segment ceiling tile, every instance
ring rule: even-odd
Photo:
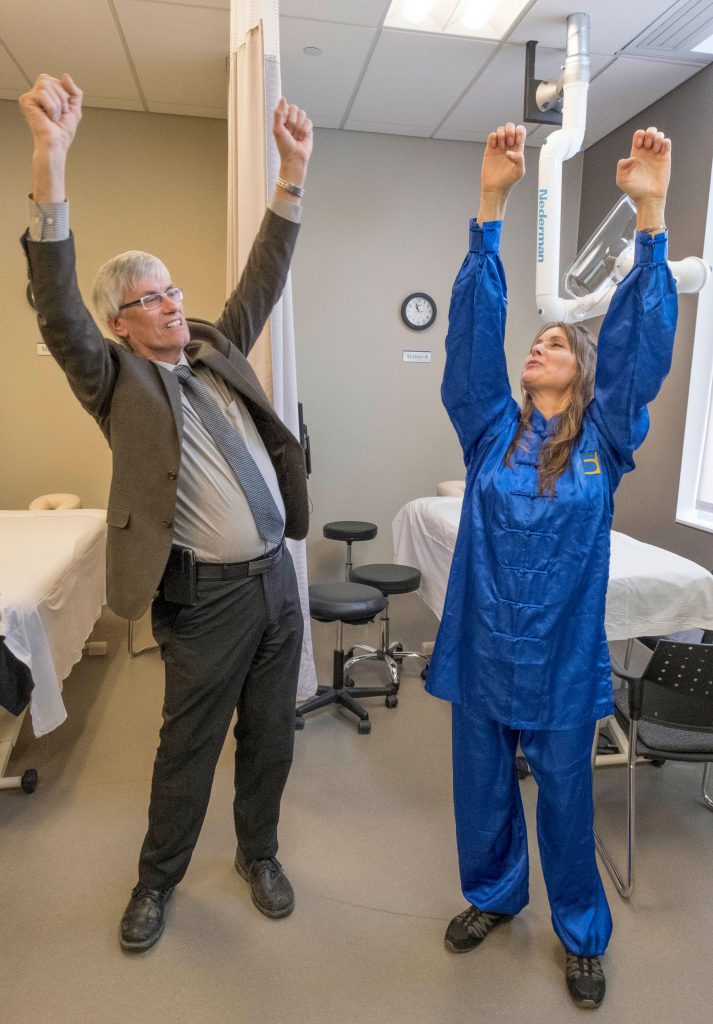
[[[44,0],[3,0],[0,9],[0,36],[28,76],[33,80],[42,72],[58,76],[68,71],[85,93],[137,102],[140,98],[108,4],[86,3],[79,4],[74,0],[53,0],[52,4]]]
[[[229,50],[229,14],[227,10],[179,5],[143,0],[114,0],[125,37],[150,109],[157,109],[156,104],[168,104],[205,109],[227,109],[227,73],[225,61]]]
[[[444,126],[433,137],[437,139],[472,142],[486,142],[488,132],[468,131],[455,129]],[[528,126],[528,130],[526,142],[526,147],[539,148],[544,137],[539,126]]]
[[[376,27],[380,25],[390,5],[390,0],[330,0],[280,0],[280,16],[285,17],[292,17]]]
[[[5,92],[8,91],[12,93],[12,98],[27,90],[30,84],[30,80],[24,76],[15,63],[8,54],[2,45],[0,45],[0,90]]]
[[[483,143],[487,140],[488,132],[484,131],[466,130],[462,130],[451,128],[446,126],[438,130],[433,137],[437,139]]]
[[[432,129],[429,127],[408,124],[390,123],[382,121],[370,121],[350,120],[347,126],[349,130],[380,133],[403,135],[426,138],[430,136]]]
[[[83,96],[83,108],[94,107],[108,109],[114,109],[140,111],[145,112],[146,109],[141,99],[137,97],[135,100],[107,96],[85,92]]]
[[[340,124],[360,76],[376,31],[372,28],[298,19],[281,19],[280,59],[283,89],[289,100],[305,108],[311,117],[338,119]],[[305,46],[319,47],[323,53],[317,57],[305,55],[302,51]]]
[[[566,45],[566,18],[575,11],[588,13],[590,17],[590,51],[601,54],[614,54],[629,42],[671,5],[672,0],[578,0],[577,4],[569,0],[539,0],[508,38],[508,42],[524,43],[532,39],[537,40],[544,46],[558,48]]]
[[[495,126],[509,120],[517,122],[522,121],[524,106],[525,46],[505,45],[497,53],[463,99],[449,116],[442,127],[447,130],[454,129],[462,131],[489,132]],[[539,79],[558,78],[565,54],[562,50],[538,48],[537,55],[536,74]],[[602,69],[612,59],[607,56],[591,55],[591,69],[593,74]]]
[[[226,119],[226,106],[220,107],[206,106],[176,103],[149,102],[149,111],[152,113],[158,113],[173,114],[185,116],[214,118],[219,119]]]
[[[352,122],[386,123],[434,129],[494,50],[495,44],[477,40],[396,30],[383,30],[356,98],[346,127],[353,127]]]
[[[630,57],[618,57],[592,84],[589,91],[587,125],[584,142],[585,148],[602,138],[651,104],[701,70],[700,64],[691,65],[680,62],[662,62]],[[674,131],[675,125],[660,125],[663,130]]]
[[[340,117],[328,117],[320,115],[316,115],[314,116],[310,115],[313,122],[314,127],[319,128],[340,129],[342,118]]]

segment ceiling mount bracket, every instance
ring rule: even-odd
[[[525,122],[562,126],[563,121],[562,108],[562,91],[559,83],[547,80],[540,80],[535,77],[535,70],[537,41],[531,40],[526,43],[526,57],[524,107],[523,117]]]

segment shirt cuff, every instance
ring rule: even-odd
[[[69,218],[69,203],[65,201],[61,203],[57,202],[36,203],[30,195],[28,199],[29,213],[29,236],[31,241],[62,241],[70,237]]]
[[[637,231],[635,242],[635,265],[659,264],[666,262],[668,254],[668,232],[665,230],[654,235],[644,231]]]
[[[481,226],[474,217],[470,222],[470,238],[469,251],[472,252],[484,251],[498,253],[503,221],[487,221]]]
[[[268,204],[268,208],[277,215],[298,224],[301,222],[302,209],[301,203],[292,202],[282,198],[275,193]]]

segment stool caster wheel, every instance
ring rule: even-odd
[[[662,767],[666,763],[665,759],[652,759],[650,763],[653,767],[658,768]]]
[[[525,757],[519,756],[515,758],[516,770],[518,779],[522,780],[526,778],[531,774],[529,765]]]
[[[428,666],[426,666],[421,670],[420,675],[421,679],[425,682],[427,679],[428,670]]]
[[[295,729],[296,731],[304,729],[305,725],[304,717],[298,715],[295,719]]]
[[[347,675],[344,679],[344,686],[347,687],[354,687],[355,683],[351,676]]]
[[[403,650],[403,645],[400,643],[395,643],[389,648],[389,653],[395,662],[400,666],[403,662],[403,658],[399,657],[399,655]]]
[[[21,778],[21,789],[27,794],[31,794],[36,790],[38,783],[38,774],[36,769],[28,769],[23,774]]]
[[[385,706],[388,708],[395,708],[398,704],[398,696],[394,695],[387,695],[385,699]]]
[[[358,732],[361,734],[369,734],[371,730],[371,722],[368,720],[360,720],[358,723]]]

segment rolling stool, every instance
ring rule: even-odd
[[[353,659],[346,659],[343,647],[343,624],[366,624],[387,606],[387,600],[378,589],[350,582],[316,584],[309,586],[310,617],[319,622],[337,622],[337,635],[333,661],[333,677],[331,686],[318,686],[317,694],[297,707],[295,727],[299,729],[304,728],[304,715],[319,708],[335,703],[343,706],[359,718],[358,731],[364,734],[369,733],[371,728],[368,712],[354,697],[386,696],[386,706],[391,707],[397,703],[396,687],[392,685],[380,688],[344,687],[344,680]]]
[[[351,552],[351,543],[373,539],[377,533],[377,527],[374,523],[359,521],[336,521],[325,524],[323,528],[323,536],[328,539],[344,540],[347,546],[345,569],[345,580],[350,582],[352,569]]]
[[[381,617],[381,640],[378,649],[362,643],[355,644],[353,649],[364,650],[368,653],[350,658],[349,665],[371,659],[382,661],[390,672],[395,688],[399,688],[401,664],[404,658],[418,658],[428,667],[428,658],[419,652],[411,651],[404,651],[401,643],[390,643],[389,595],[413,592],[419,588],[421,579],[420,570],[409,566],[394,564],[372,564],[358,567],[352,570],[352,581],[374,587],[381,591],[386,599],[386,604]]]

